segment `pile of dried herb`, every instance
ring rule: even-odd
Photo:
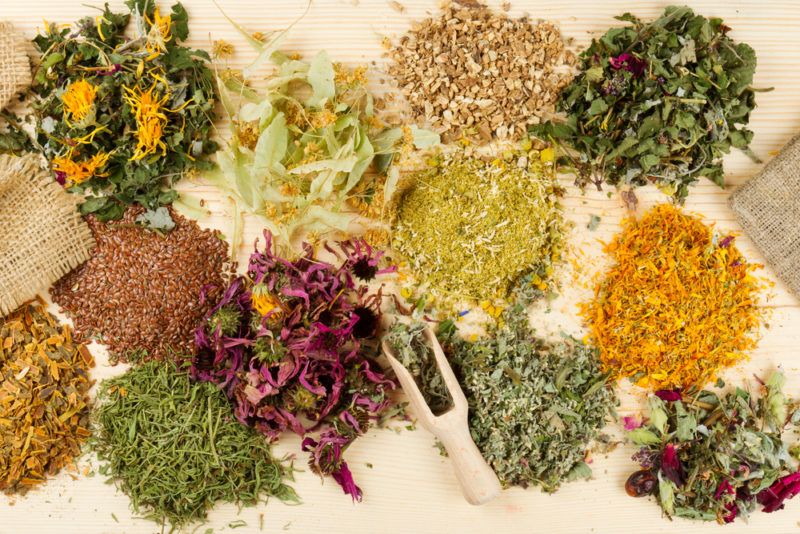
[[[263,43],[234,23],[260,57],[241,74],[226,70],[220,72],[218,82],[224,107],[233,125],[234,133],[218,157],[220,171],[212,181],[233,197],[244,211],[260,215],[280,247],[288,248],[304,239],[314,240],[325,234],[347,231],[358,218],[372,228],[381,221],[385,199],[389,199],[400,175],[397,167],[387,176],[396,155],[410,152],[412,147],[425,148],[439,142],[439,135],[415,127],[388,127],[376,116],[374,99],[367,87],[366,67],[351,69],[332,61],[324,50],[307,61],[278,52],[286,31]],[[268,58],[275,64],[277,72],[266,81],[266,92],[262,94],[249,86],[247,75]],[[237,250],[240,239],[235,234],[232,245]],[[367,172],[371,167],[377,172]]]
[[[400,198],[392,243],[393,248],[406,257],[412,269],[435,297],[453,300],[481,300],[507,297],[511,289],[523,276],[532,274],[534,285],[544,293],[551,286],[552,264],[561,258],[565,228],[559,201],[560,190],[551,165],[542,162],[537,153],[535,158],[512,156],[508,161],[502,158],[486,161],[458,152],[441,157],[433,165],[413,175],[414,185]]]
[[[453,400],[440,371],[435,357],[424,336],[425,323],[404,324],[399,322],[387,333],[384,339],[395,351],[397,359],[409,372],[417,384],[426,403],[434,415],[440,415],[453,407]]]
[[[392,62],[389,71],[411,107],[416,123],[429,125],[444,135],[447,140],[466,138],[487,142],[494,137],[515,139],[523,135],[528,126],[552,115],[559,92],[572,78],[570,66],[575,60],[574,53],[565,50],[564,42],[556,25],[548,22],[532,23],[528,17],[514,19],[476,2],[446,2],[438,16],[417,23],[389,52]]]
[[[577,153],[563,161],[576,168],[578,185],[609,183],[618,186],[634,187],[654,183],[682,202],[687,195],[689,186],[703,176],[723,187],[724,181],[722,158],[734,146],[751,155],[748,147],[754,133],[745,128],[756,102],[751,85],[756,64],[756,54],[748,44],[734,42],[727,34],[730,29],[718,18],[706,18],[685,7],[670,6],[657,20],[645,23],[629,13],[616,18],[631,25],[612,29],[593,42],[581,55],[581,72],[561,95],[557,108],[568,116],[565,123],[549,123],[533,128],[537,134],[571,147]]]
[[[133,510],[154,521],[178,527],[204,520],[209,509],[217,502],[234,502],[241,505],[254,505],[271,497],[290,502],[298,501],[295,491],[285,483],[291,478],[291,468],[271,455],[269,443],[258,434],[232,418],[226,396],[211,384],[195,383],[172,362],[149,362],[101,383],[97,408],[93,416],[95,432],[90,444],[103,464],[99,470],[130,497]]]
[[[380,268],[382,254],[361,240],[341,242],[337,246],[325,245],[325,249],[337,258],[335,265],[319,258],[311,245],[305,244],[301,256],[291,261],[276,255],[270,233],[265,231],[266,247],[251,254],[247,275],[234,279],[197,329],[195,338],[199,347],[191,368],[195,377],[219,385],[226,393],[240,422],[252,426],[272,440],[277,440],[287,430],[304,437],[301,448],[310,453],[309,467],[317,474],[331,476],[355,500],[361,500],[361,490],[355,483],[343,455],[352,442],[367,431],[392,405],[387,393],[395,387],[394,382],[383,374],[374,359],[379,352],[376,338],[380,324],[381,289],[371,289],[367,284],[381,274],[393,271],[394,267]]]
[[[760,399],[740,387],[723,396],[710,391],[659,391],[649,397],[649,419],[644,425],[628,421],[629,438],[642,448],[632,457],[643,467],[629,477],[626,488],[629,494],[636,497],[653,494],[666,515],[728,524],[738,517],[745,517],[761,505],[764,512],[770,513],[784,508],[784,502],[800,493],[800,470],[781,434],[788,424],[800,422],[800,412],[791,407],[782,390],[785,380],[783,373],[775,372],[763,385]]]
[[[59,325],[55,317],[47,312],[43,301],[37,300],[23,306],[0,321],[0,490],[10,493],[24,493],[58,472],[80,454],[82,442],[89,436],[89,401],[88,392],[93,383],[89,376],[89,369],[94,367],[94,360],[86,348],[73,342],[69,327]]]
[[[441,323],[438,336],[469,402],[469,427],[476,444],[505,487],[539,485],[546,492],[555,492],[563,482],[591,476],[591,470],[584,460],[588,449],[614,411],[617,399],[605,376],[600,371],[600,363],[595,350],[568,336],[557,342],[548,342],[536,337],[530,327],[525,307],[519,302],[504,311],[505,324],[490,333],[488,337],[472,342],[460,339],[452,322]],[[420,346],[421,328],[398,326],[406,337],[417,338],[413,346]],[[427,374],[416,377],[428,395],[434,394],[436,385]]]
[[[686,214],[672,204],[661,204],[654,207],[638,220],[632,217],[624,221],[622,232],[604,248],[615,262],[596,286],[594,299],[581,305],[581,313],[588,323],[592,340],[599,349],[604,368],[616,377],[629,377],[641,387],[664,388],[701,386],[713,380],[719,371],[743,359],[746,351],[755,347],[764,311],[757,305],[763,284],[751,275],[760,265],[748,263],[734,243],[734,235],[718,235],[698,217]]]
[[[112,12],[107,6],[99,16],[82,18],[74,28],[51,23],[33,40],[41,55],[41,62],[34,78],[33,92],[39,96],[32,104],[36,114],[38,140],[58,181],[72,192],[89,195],[81,206],[83,214],[94,213],[102,221],[120,218],[128,204],[139,204],[150,210],[169,204],[179,196],[170,186],[191,170],[212,168],[208,156],[218,148],[210,138],[214,114],[215,93],[212,74],[207,65],[208,53],[179,45],[188,35],[188,14],[180,3],[173,5],[171,13],[164,16],[151,0],[128,0],[126,4],[133,15],[135,34],[132,39],[124,35],[132,15]]]

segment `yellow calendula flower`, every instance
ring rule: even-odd
[[[63,178],[67,184],[71,185],[75,184],[79,184],[93,177],[100,177],[107,176],[107,173],[102,173],[98,172],[105,166],[110,156],[106,153],[100,152],[86,160],[78,162],[74,161],[71,153],[65,156],[54,158],[52,163],[54,172],[63,173]]]
[[[166,51],[166,44],[172,39],[171,28],[172,24],[170,15],[165,16],[161,16],[158,6],[153,11],[153,18],[146,17],[147,22],[151,25],[150,30],[147,36],[147,42],[146,47],[150,54],[149,59],[156,57],[161,53]]]
[[[274,315],[280,314],[281,310],[279,300],[267,290],[266,286],[259,284],[253,288],[251,296],[251,302],[254,308],[260,315],[264,316],[274,311]]]
[[[137,125],[137,132],[138,142],[132,160],[140,160],[154,153],[160,149],[162,154],[166,154],[166,145],[162,139],[164,129],[167,123],[166,111],[163,107],[169,98],[169,93],[159,96],[156,90],[156,85],[154,82],[148,90],[144,91],[139,87],[130,88],[123,86],[125,93],[123,99],[125,103],[129,105],[134,114]]]
[[[81,121],[89,114],[93,107],[97,91],[97,87],[84,79],[81,79],[71,83],[61,97],[63,106],[65,120]]]

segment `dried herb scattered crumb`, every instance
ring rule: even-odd
[[[721,524],[733,522],[737,517],[745,518],[759,506],[768,513],[783,509],[787,500],[800,493],[800,474],[796,460],[790,456],[788,444],[781,438],[787,424],[800,420],[800,412],[789,410],[790,403],[783,393],[785,378],[781,372],[776,372],[762,385],[759,399],[740,387],[724,395],[708,391],[691,390],[682,394],[674,391],[660,391],[649,397],[649,419],[646,425],[629,430],[628,436],[641,449],[632,457],[642,467],[628,479],[626,487],[632,496],[654,495],[666,515],[706,521],[715,521]]]
[[[707,18],[696,14],[688,7],[670,6],[656,21],[644,22],[629,13],[616,18],[630,25],[611,29],[593,42],[580,56],[581,72],[559,97],[558,109],[568,115],[565,123],[550,122],[534,128],[534,132],[546,138],[552,138],[574,149],[577,153],[563,161],[576,169],[578,185],[609,183],[616,186],[640,186],[655,183],[682,203],[688,194],[689,186],[704,176],[720,186],[724,184],[722,158],[733,146],[747,152],[754,133],[745,127],[756,102],[751,85],[756,64],[756,54],[748,44],[734,42],[727,34],[730,29],[718,18]]]
[[[133,510],[156,522],[177,527],[204,520],[209,509],[217,502],[232,502],[241,505],[254,505],[271,497],[290,502],[298,501],[294,490],[285,483],[291,479],[291,468],[271,455],[269,443],[256,432],[240,424],[232,415],[226,396],[212,384],[195,383],[172,362],[149,362],[101,383],[94,419],[96,434],[90,443],[102,463],[100,471],[130,497]]]
[[[59,325],[55,317],[47,312],[44,302],[38,299],[0,319],[0,490],[10,494],[15,493],[23,494],[57,473],[81,454],[81,445],[89,435],[89,390],[93,384],[88,372],[94,365],[94,360],[86,347],[73,341],[69,326]]]
[[[760,265],[749,263],[735,245],[733,235],[717,235],[699,218],[685,213],[672,204],[661,204],[651,209],[639,220],[631,218],[624,221],[622,232],[604,248],[613,258],[614,264],[597,284],[594,299],[582,305],[582,314],[589,326],[591,339],[599,348],[604,368],[616,377],[631,377],[641,387],[666,388],[701,386],[713,380],[719,371],[745,358],[745,352],[755,347],[764,311],[757,305],[763,284],[751,275]]]
[[[566,49],[558,27],[548,22],[533,23],[526,17],[515,19],[494,11],[479,2],[469,6],[457,5],[447,2],[438,16],[421,21],[388,52],[392,60],[389,71],[411,107],[416,122],[420,125],[429,125],[450,141],[460,138],[468,138],[488,142],[494,137],[515,139],[524,135],[527,127],[552,114],[559,91],[570,82],[572,75],[567,65],[574,62],[574,55]]]
[[[73,27],[49,23],[34,42],[42,57],[34,79],[33,91],[38,98],[32,103],[37,122],[37,139],[50,163],[56,180],[74,193],[89,194],[81,206],[82,214],[94,213],[102,222],[120,218],[129,204],[139,204],[150,210],[169,204],[179,195],[170,187],[189,171],[211,169],[212,163],[207,159],[218,147],[211,139],[215,100],[213,76],[207,65],[210,56],[204,51],[191,49],[178,44],[189,36],[188,15],[181,3],[173,4],[170,14],[164,14],[151,0],[127,0],[130,13],[114,13],[106,6],[100,15],[83,18]],[[136,33],[132,39],[124,35],[132,17]]]
[[[428,168],[413,175],[414,185],[400,198],[392,243],[393,248],[407,258],[412,269],[429,288],[434,297],[447,300],[481,300],[507,297],[511,288],[525,275],[532,274],[534,285],[544,294],[552,284],[553,263],[560,259],[564,240],[565,227],[559,201],[560,190],[551,166],[541,162],[541,158],[513,157],[508,161],[500,158],[487,162],[458,152],[443,156]]]

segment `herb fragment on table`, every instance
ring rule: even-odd
[[[399,322],[391,328],[384,338],[384,342],[388,343],[395,351],[397,359],[409,372],[417,384],[424,399],[434,416],[438,416],[452,408],[453,401],[448,388],[439,369],[436,359],[424,335],[425,323],[415,323],[408,325]]]
[[[415,121],[420,125],[429,125],[448,141],[464,138],[484,142],[497,138],[516,139],[524,135],[527,127],[552,114],[559,91],[568,84],[572,76],[569,67],[575,60],[574,53],[567,51],[558,26],[548,22],[532,23],[528,16],[516,19],[495,11],[478,2],[465,6],[446,2],[439,14],[418,23],[393,46],[389,45],[388,56],[393,60],[388,69],[410,106]]]
[[[166,15],[150,0],[129,0],[125,3],[131,13],[114,13],[106,6],[101,15],[82,18],[73,28],[47,23],[44,33],[33,40],[42,57],[33,84],[37,140],[50,164],[56,180],[74,193],[88,195],[80,207],[83,214],[93,213],[102,221],[121,218],[127,205],[138,204],[151,211],[169,204],[179,196],[171,186],[187,173],[213,168],[208,158],[218,147],[211,138],[216,98],[212,73],[207,65],[208,53],[180,45],[188,36],[188,14],[179,2]],[[136,33],[132,39],[124,35],[132,17]]]
[[[523,298],[504,312],[505,324],[490,331],[488,337],[471,342],[460,338],[452,322],[442,322],[437,335],[469,402],[469,427],[476,444],[505,487],[539,485],[546,492],[555,492],[563,482],[591,476],[591,470],[584,460],[590,443],[598,437],[608,418],[613,414],[616,397],[600,367],[600,363],[595,350],[568,336],[558,341],[550,342],[537,338],[529,325]]]
[[[593,41],[580,56],[581,72],[561,94],[557,109],[566,113],[566,122],[549,122],[533,128],[535,134],[561,143],[575,151],[561,160],[576,170],[578,185],[609,183],[616,186],[641,186],[654,183],[683,203],[691,185],[704,176],[722,187],[724,183],[722,156],[735,147],[747,152],[754,133],[746,128],[756,100],[751,85],[756,64],[756,54],[748,44],[734,42],[727,34],[730,29],[718,18],[707,18],[696,14],[688,7],[670,6],[656,21],[644,22],[629,13],[616,18],[630,25],[612,29]]]
[[[225,110],[233,126],[233,134],[218,157],[220,169],[212,179],[214,184],[234,198],[242,211],[262,216],[277,245],[288,251],[304,239],[312,240],[347,231],[358,221],[376,234],[382,234],[385,198],[391,196],[391,184],[399,175],[396,160],[415,149],[427,148],[439,142],[438,134],[415,127],[390,127],[376,116],[377,105],[367,86],[367,68],[362,66],[353,69],[332,61],[327,52],[321,51],[308,61],[278,51],[286,31],[264,42],[254,41],[246,31],[236,25],[260,56],[243,74],[225,70],[218,73],[217,80]],[[264,58],[270,58],[278,71],[266,80],[266,89],[263,93],[251,87],[248,72]],[[232,246],[237,251],[239,244],[235,239]]]
[[[591,339],[599,349],[604,369],[617,378],[629,377],[640,386],[667,390],[705,384],[714,380],[718,372],[744,359],[747,351],[755,347],[764,312],[757,304],[765,283],[753,277],[753,272],[762,266],[747,261],[735,245],[733,235],[717,235],[699,217],[693,216],[670,204],[662,204],[654,207],[638,220],[632,217],[623,222],[623,230],[605,248],[615,262],[595,287],[593,299],[581,305],[581,314],[589,325]]]
[[[361,490],[355,483],[343,455],[351,443],[370,428],[392,405],[387,393],[395,387],[395,382],[384,376],[374,358],[379,354],[376,339],[380,322],[381,290],[371,290],[367,284],[395,268],[381,266],[383,253],[375,250],[362,239],[325,246],[325,250],[337,258],[336,263],[329,263],[318,256],[311,245],[305,243],[301,257],[290,261],[276,254],[271,233],[265,231],[265,246],[251,255],[247,275],[234,279],[215,306],[208,312],[196,332],[198,352],[193,361],[192,372],[197,379],[213,382],[225,392],[239,421],[253,427],[274,442],[287,430],[303,437],[302,449],[310,453],[309,467],[317,474],[330,476],[355,500],[361,500]]]
[[[287,502],[297,502],[297,495],[286,483],[292,476],[292,468],[272,456],[269,444],[258,433],[241,425],[231,416],[228,402],[224,394],[211,384],[195,383],[172,362],[148,362],[101,383],[96,410],[93,419],[96,432],[90,444],[102,463],[100,471],[130,498],[133,511],[163,525],[169,524],[174,528],[205,520],[208,510],[218,501],[250,506],[274,497]]]
[[[543,295],[552,287],[553,264],[560,259],[564,243],[565,226],[559,201],[560,189],[551,166],[542,163],[541,158],[524,158],[524,166],[519,165],[519,159],[487,161],[457,153],[442,156],[429,167],[414,174],[412,187],[403,193],[399,201],[391,246],[408,260],[411,270],[419,275],[420,281],[429,285],[430,293],[438,299],[481,301],[507,297],[511,289],[523,276],[531,275],[534,285]]]
[[[23,494],[57,473],[81,454],[81,446],[89,435],[89,390],[93,384],[88,372],[94,365],[94,360],[86,347],[73,341],[69,326],[59,324],[54,316],[47,312],[45,303],[38,299],[24,305],[4,318],[0,318],[0,490],[10,494],[16,493]]]
[[[629,438],[642,448],[632,457],[643,468],[630,476],[626,485],[633,497],[652,493],[668,517],[676,516],[706,521],[716,521],[721,524],[733,522],[737,517],[746,517],[761,505],[763,511],[769,513],[784,508],[787,500],[800,493],[800,474],[797,463],[789,454],[789,445],[781,437],[793,414],[789,411],[790,401],[783,395],[784,375],[776,371],[764,384],[759,398],[744,389],[738,388],[724,395],[708,391],[690,390],[667,402],[654,394],[649,397],[649,422],[641,428],[628,433]]]

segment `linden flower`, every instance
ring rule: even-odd
[[[274,316],[281,313],[280,303],[278,299],[270,293],[263,284],[258,284],[253,288],[251,296],[251,302],[254,308],[261,316],[265,316],[274,312]]]
[[[166,154],[166,145],[162,139],[164,129],[167,123],[167,117],[162,107],[167,101],[170,95],[166,93],[160,98],[155,90],[156,85],[155,81],[147,91],[143,91],[138,86],[132,89],[123,86],[125,93],[123,99],[125,103],[129,105],[134,114],[137,125],[137,132],[138,142],[132,160],[137,161],[150,155],[161,149],[162,155]]]
[[[108,153],[99,152],[87,160],[80,162],[73,161],[70,153],[66,156],[58,157],[53,159],[53,169],[56,173],[60,183],[65,184],[68,182],[71,184],[79,184],[95,176],[100,177],[107,176],[107,173],[98,173],[106,164],[110,156]]]
[[[97,87],[88,82],[84,78],[70,84],[62,96],[62,100],[65,120],[71,115],[72,120],[79,121],[83,120],[89,114],[93,107],[97,91]]]
[[[214,40],[212,46],[212,57],[222,59],[228,58],[232,56],[234,52],[234,48],[233,45],[223,40]]]
[[[150,53],[149,60],[166,51],[166,44],[172,39],[171,30],[171,15],[161,17],[158,6],[154,10],[152,20],[146,16],[146,20],[151,26],[148,34],[146,48]]]

